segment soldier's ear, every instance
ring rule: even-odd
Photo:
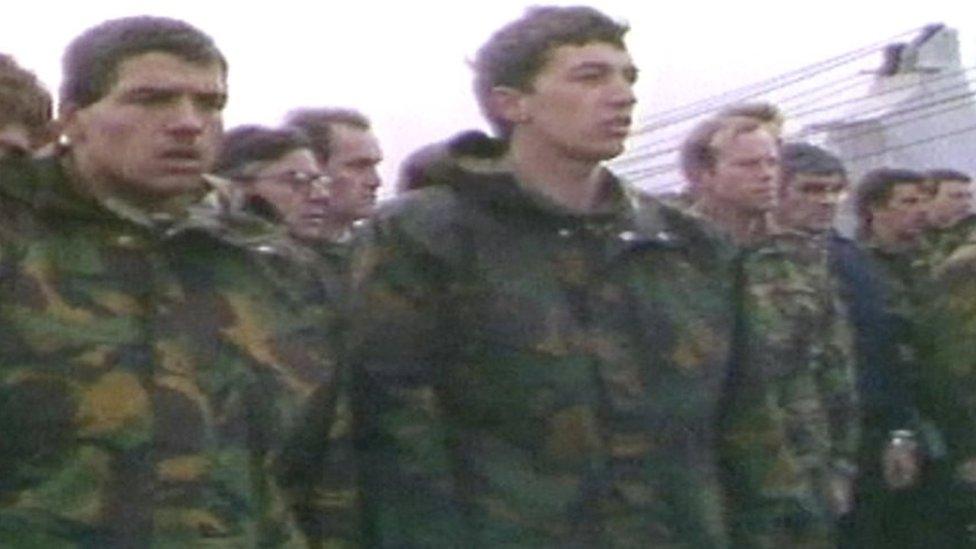
[[[80,109],[74,103],[63,103],[59,108],[56,123],[60,141],[65,144],[76,143],[84,140],[85,129],[84,116],[84,109]]]
[[[529,116],[525,92],[509,86],[497,86],[491,89],[489,100],[491,109],[496,116],[514,125],[529,121]]]

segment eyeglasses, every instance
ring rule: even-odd
[[[309,194],[314,190],[321,194],[329,194],[332,179],[325,174],[317,173],[319,174],[295,170],[290,170],[282,173],[254,176],[251,180],[268,180],[287,185],[297,192]]]

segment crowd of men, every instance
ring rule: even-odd
[[[421,148],[403,164],[395,198],[376,208],[382,150],[365,116],[351,109],[299,108],[278,127],[221,127],[229,64],[210,37],[184,22],[155,16],[106,20],[73,40],[64,54],[58,112],[33,74],[0,55],[0,545],[7,547],[536,547],[771,548],[976,546],[976,228],[969,175],[953,170],[877,169],[852,183],[841,160],[820,146],[781,140],[782,119],[773,104],[732,105],[691,130],[679,152],[689,191],[677,197],[641,196],[602,165],[621,153],[631,125],[637,69],[624,43],[628,27],[587,7],[536,7],[492,34],[473,59],[475,97],[494,135],[472,130]],[[851,239],[834,230],[837,207],[850,192],[860,224]]]

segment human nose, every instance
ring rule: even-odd
[[[202,133],[208,121],[208,115],[200,110],[193,100],[187,96],[174,102],[170,115],[168,128],[170,132],[176,135],[187,137],[195,137]]]
[[[771,183],[775,184],[779,174],[779,164],[774,160],[765,160],[760,163],[759,172],[760,179],[765,183]]]
[[[610,99],[612,103],[626,107],[631,107],[635,105],[637,101],[637,97],[633,89],[633,81],[625,74],[619,74],[613,80],[610,91]]]
[[[367,178],[367,184],[370,189],[374,190],[380,187],[382,183],[378,170],[374,167],[370,169],[370,172]]]

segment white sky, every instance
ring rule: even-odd
[[[469,127],[484,127],[470,91],[471,74],[465,62],[496,28],[520,15],[526,6],[541,3],[516,0],[480,0],[476,2],[445,2],[429,0],[328,2],[324,0],[281,0],[231,3],[208,0],[89,0],[85,2],[16,2],[16,6],[6,5],[0,21],[0,51],[11,53],[55,90],[59,82],[60,55],[66,44],[83,30],[107,18],[139,14],[167,15],[187,20],[213,36],[230,62],[230,101],[225,119],[228,127],[244,123],[276,124],[285,112],[297,106],[346,106],[358,108],[371,117],[388,158],[381,170],[391,183],[400,160],[415,148]],[[868,0],[749,0],[731,1],[673,0],[666,2],[595,0],[588,3],[632,25],[628,46],[642,73],[638,88],[638,118],[817,62],[933,22],[943,22],[960,30],[964,66],[976,62],[976,3],[972,0],[918,0],[911,2]]]

